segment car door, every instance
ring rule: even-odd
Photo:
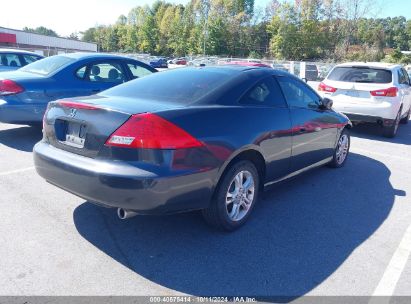
[[[124,68],[121,61],[117,60],[107,60],[103,61],[97,61],[89,63],[84,80],[89,83],[88,85],[93,93],[94,94],[128,81],[129,79],[127,73]]]
[[[321,107],[321,97],[312,89],[306,84],[298,79],[287,76],[279,76],[277,79],[286,99],[290,109],[292,126],[292,149],[291,168],[293,172],[297,171],[324,160],[332,156],[336,141],[339,120],[335,112],[331,110],[326,110]]]
[[[255,139],[254,144],[259,145],[266,161],[266,181],[269,182],[285,176],[290,173],[291,143],[292,138],[290,112],[280,88],[277,82],[271,75],[255,84],[240,100],[240,103],[248,108],[249,113],[255,114],[259,119],[247,127],[255,129],[255,133],[260,135]]]
[[[398,70],[399,86],[400,95],[402,99],[403,107],[402,112],[402,116],[406,115],[406,114],[410,108],[411,104],[411,91],[410,80],[407,72],[402,68]]]
[[[51,83],[47,87],[45,93],[49,101],[65,98],[93,95],[129,80],[120,61],[110,60],[94,60],[80,63],[76,66],[68,66],[50,78]]]

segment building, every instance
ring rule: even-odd
[[[64,53],[80,51],[87,52],[97,52],[97,44],[80,41],[71,39],[47,36],[23,31],[0,27],[0,47],[16,48],[33,51],[42,55],[47,56]]]

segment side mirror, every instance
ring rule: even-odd
[[[332,100],[326,97],[323,97],[321,103],[322,101],[322,106],[323,108],[328,110],[332,108],[333,102]]]
[[[305,83],[309,83],[308,82],[307,78],[302,78],[302,79]]]

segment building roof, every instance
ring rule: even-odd
[[[97,51],[97,44],[72,39],[57,37],[48,36],[35,33],[28,32],[2,27],[0,27],[0,33],[12,34],[16,36],[16,44],[21,44],[35,46],[40,46],[50,48],[63,49],[84,51],[88,51],[93,52]]]

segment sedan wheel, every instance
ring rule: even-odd
[[[258,172],[254,164],[249,161],[241,161],[231,166],[221,179],[215,193],[212,201],[207,209],[203,210],[203,215],[206,221],[211,225],[221,230],[231,231],[236,229],[246,222],[257,200],[260,180]]]
[[[336,160],[338,164],[342,164],[345,160],[348,154],[349,144],[349,139],[347,134],[342,134],[339,140],[337,147],[336,156]]]
[[[229,217],[232,221],[238,221],[242,219],[249,211],[254,198],[255,191],[254,180],[252,174],[248,171],[240,171],[232,180],[227,192],[226,197],[226,207],[227,213]]]
[[[347,157],[349,153],[350,145],[350,137],[349,133],[347,129],[344,129],[341,134],[336,147],[334,151],[333,159],[332,160],[329,164],[330,167],[338,168],[343,166],[345,164]]]

